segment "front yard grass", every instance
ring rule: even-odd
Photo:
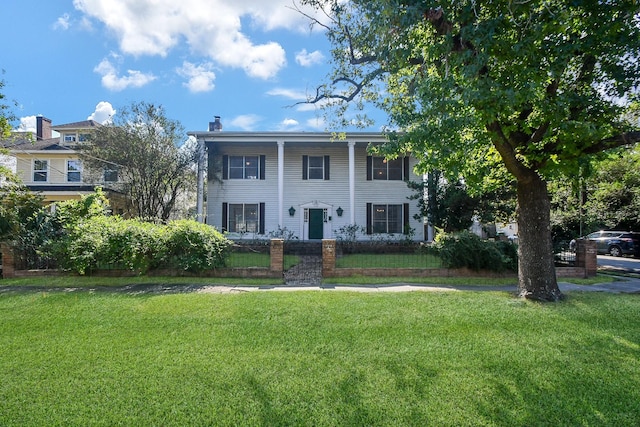
[[[443,266],[439,257],[430,254],[422,253],[410,253],[408,254],[349,254],[340,256],[336,258],[336,267],[339,268],[439,268]]]
[[[0,424],[5,427],[53,425],[76,426],[111,425],[252,425],[377,426],[382,425],[495,426],[562,425],[635,426],[640,417],[640,300],[638,296],[595,293],[571,293],[566,302],[544,305],[516,299],[502,292],[416,292],[395,294],[336,292],[257,292],[234,294],[131,295],[120,293],[60,292],[3,293],[0,299]]]

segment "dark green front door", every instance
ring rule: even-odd
[[[309,239],[323,239],[323,225],[324,227],[323,209],[309,209]]]

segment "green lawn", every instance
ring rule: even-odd
[[[266,253],[238,252],[232,252],[227,260],[226,265],[228,267],[244,268],[253,267],[270,267],[270,254]],[[294,255],[284,255],[284,267],[286,270],[299,262],[299,257]]]
[[[125,293],[57,292],[0,293],[0,426],[84,426],[101,425],[170,426],[203,425],[426,426],[493,425],[516,426],[548,425],[636,426],[640,417],[640,303],[638,296],[594,293],[571,293],[565,303],[540,305],[495,292],[416,292],[395,294],[335,292],[256,292],[237,294],[130,295]]]
[[[336,259],[336,267],[339,268],[438,268],[442,267],[441,259],[433,255],[424,253],[415,253],[413,254],[351,254],[340,256]]]

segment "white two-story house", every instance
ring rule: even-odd
[[[375,133],[348,133],[344,139],[337,139],[330,133],[298,132],[233,132],[212,130],[188,133],[206,146],[208,163],[206,223],[228,233],[229,238],[267,238],[283,228],[302,241],[336,238],[346,226],[355,225],[361,230],[357,238],[364,240],[380,238],[424,240],[423,217],[414,218],[419,211],[416,201],[407,198],[413,194],[406,181],[422,181],[422,176],[414,173],[415,159],[408,156],[391,160],[370,155],[366,147],[384,142],[385,136]]]

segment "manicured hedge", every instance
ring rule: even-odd
[[[81,274],[87,274],[97,269],[121,269],[144,273],[152,269],[163,268],[196,272],[223,266],[230,250],[230,241],[214,228],[194,221],[182,220],[170,222],[166,226],[133,219],[125,219],[115,216],[99,216],[81,221],[70,228],[61,245],[60,267]]]

